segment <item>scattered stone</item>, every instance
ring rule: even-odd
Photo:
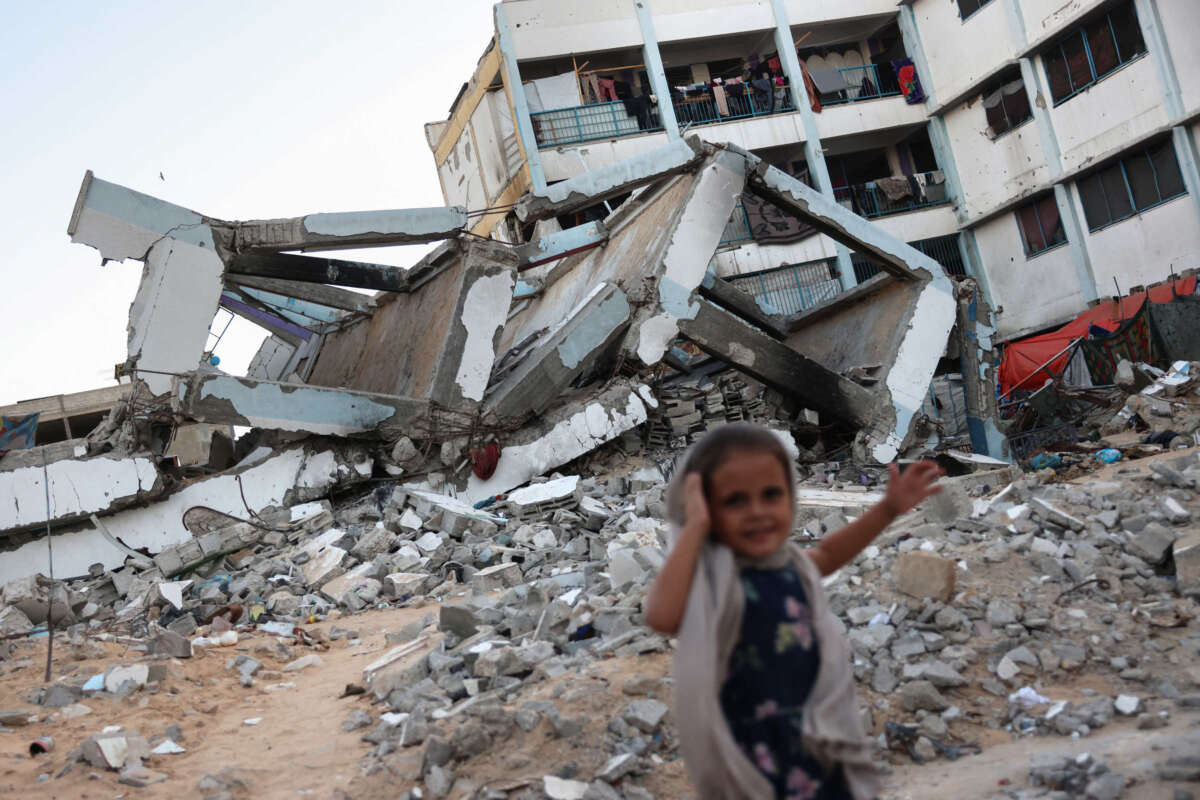
[[[915,598],[931,598],[948,603],[954,593],[956,576],[956,567],[953,561],[934,554],[922,552],[909,552],[900,555],[893,570],[893,579],[898,590]]]

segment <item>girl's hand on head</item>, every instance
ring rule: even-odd
[[[704,493],[702,479],[699,473],[694,472],[686,476],[684,483],[684,511],[685,515],[684,530],[707,536],[710,530],[711,522],[707,500]]]
[[[933,461],[925,460],[910,465],[902,474],[894,461],[889,466],[889,479],[882,505],[893,516],[898,516],[915,507],[925,499],[939,492],[941,487],[934,485],[935,481],[946,473]]]

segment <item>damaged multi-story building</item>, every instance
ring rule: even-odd
[[[997,343],[1063,324],[1102,297],[1122,295],[1200,266],[1200,123],[1200,64],[1188,32],[1200,29],[1200,6],[1188,0],[850,0],[834,3],[793,0],[625,0],[603,3],[550,0],[512,0],[495,5],[495,36],[444,120],[426,126],[447,203],[476,208],[501,207],[520,196],[645,153],[686,134],[736,144],[938,260],[951,276],[972,276],[994,312]],[[790,222],[749,193],[735,207],[712,263],[713,271],[779,314],[794,314],[859,285],[879,271],[877,265],[815,229]],[[474,232],[518,241],[531,235],[511,213],[478,217]],[[598,218],[607,210],[594,207],[575,220]],[[790,86],[810,86],[794,98]]]

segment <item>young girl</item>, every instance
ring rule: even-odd
[[[699,797],[705,800],[834,800],[869,800],[877,795],[881,786],[869,743],[861,727],[848,648],[822,590],[821,578],[847,563],[899,515],[939,490],[932,484],[942,472],[932,461],[914,464],[901,474],[893,463],[884,499],[855,521],[806,549],[787,543],[794,522],[795,481],[790,458],[775,434],[753,425],[737,424],[716,428],[687,452],[668,490],[666,502],[676,541],[646,600],[646,623],[665,634],[678,634],[674,668],[674,710],[681,749]]]

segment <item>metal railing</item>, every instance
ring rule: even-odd
[[[599,139],[607,139],[663,130],[656,106],[647,105],[639,120],[637,113],[631,114],[624,101],[612,101],[530,113],[538,148],[561,146]],[[770,91],[759,91],[744,83],[744,95],[736,96],[726,89],[726,107],[729,113],[722,115],[715,99],[711,96],[675,101],[673,105],[679,126],[710,124],[792,111],[793,107],[788,86],[776,87]]]
[[[834,192],[836,200],[862,217],[872,218],[907,212],[944,204],[949,202],[942,171],[933,171],[912,176],[916,185],[907,195],[893,199],[874,181],[849,186],[835,187]]]
[[[840,281],[834,276],[836,259],[822,259],[815,261],[781,267],[754,273],[732,276],[727,279],[730,284],[752,296],[767,312],[783,315],[795,314],[837,296],[841,291]]]
[[[615,101],[530,113],[538,147],[552,147],[598,139],[611,138],[648,132],[663,129],[653,109],[640,122],[636,115],[629,114],[623,101]]]
[[[839,70],[849,88],[835,93],[821,93],[820,98],[822,105],[826,106],[901,95],[899,84],[893,72],[888,69],[880,70],[876,64],[841,68]]]
[[[735,207],[725,227],[720,244],[729,244],[753,239],[751,232],[747,212],[742,202],[738,202]]]
[[[967,276],[967,272],[958,241],[958,233],[944,236],[909,242],[911,246],[932,258],[942,266],[948,275]],[[880,268],[872,262],[857,254],[852,254],[852,263],[857,281],[860,283],[872,277],[880,272]]]

